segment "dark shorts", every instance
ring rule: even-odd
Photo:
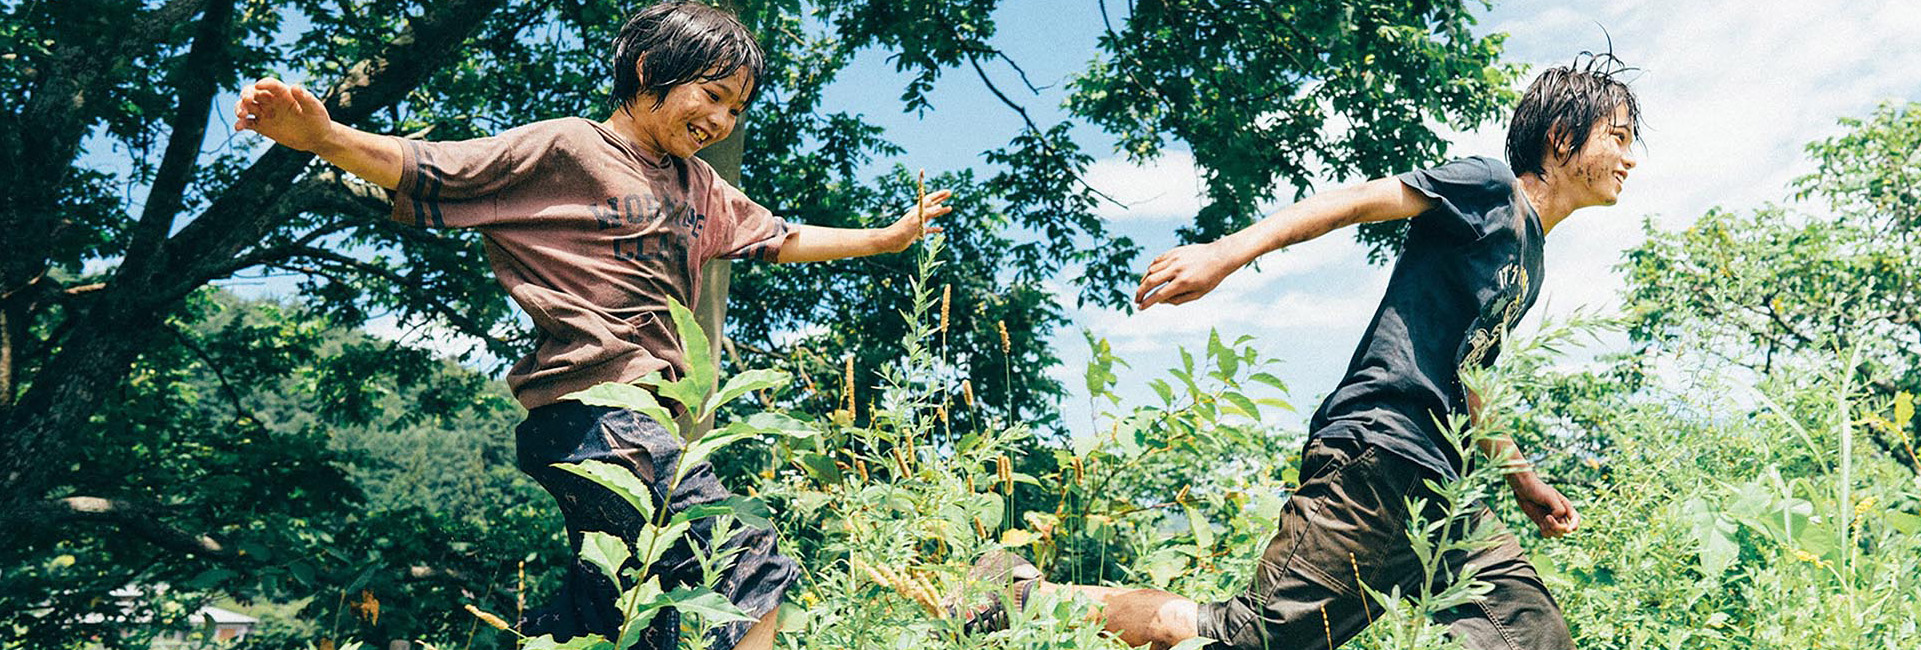
[[[1361,632],[1382,611],[1377,601],[1365,600],[1356,578],[1378,592],[1420,593],[1446,585],[1428,583],[1409,542],[1407,498],[1431,496],[1423,481],[1437,476],[1405,459],[1357,440],[1317,439],[1307,444],[1302,463],[1303,484],[1284,505],[1277,534],[1269,541],[1248,591],[1229,600],[1200,605],[1199,634],[1218,640],[1215,649],[1321,649],[1337,647]],[[1479,568],[1475,578],[1493,584],[1493,590],[1480,600],[1444,611],[1435,617],[1458,641],[1475,650],[1560,650],[1574,647],[1560,610],[1510,532],[1501,529],[1490,548],[1445,555],[1442,582],[1470,563]],[[1477,506],[1478,523],[1500,526],[1485,506]]]
[[[520,622],[520,631],[531,636],[549,633],[562,640],[590,632],[612,638],[622,622],[614,604],[618,593],[612,581],[578,556],[584,530],[617,534],[632,543],[646,523],[631,505],[602,487],[551,465],[592,459],[614,463],[630,469],[651,487],[656,508],[667,502],[666,516],[732,496],[719,482],[710,464],[702,463],[690,471],[670,497],[666,494],[682,450],[682,442],[651,418],[631,411],[566,401],[534,409],[517,429],[518,467],[542,485],[559,502],[575,557],[558,598],[545,608],[528,613]],[[716,587],[721,594],[756,619],[778,607],[787,588],[799,577],[796,561],[778,554],[774,530],[739,527],[722,549],[742,549]],[[714,518],[696,520],[687,535],[647,571],[660,577],[663,589],[704,584],[691,542],[711,551]],[[675,649],[681,619],[671,608],[656,616],[638,648]],[[719,626],[707,640],[707,647],[722,650],[732,648],[755,622],[742,621]]]

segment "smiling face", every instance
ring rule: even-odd
[[[1587,141],[1568,158],[1563,158],[1573,143],[1563,143],[1555,159],[1550,161],[1548,175],[1572,181],[1568,189],[1574,193],[1574,207],[1615,205],[1629,175],[1638,162],[1631,149],[1636,136],[1628,107],[1623,104],[1596,122],[1589,131]]]
[[[702,148],[727,137],[733,130],[751,92],[751,81],[747,71],[743,69],[728,77],[711,80],[695,80],[675,86],[668,90],[657,106],[647,97],[639,98],[628,107],[638,131],[637,143],[652,153],[685,158],[691,157]]]

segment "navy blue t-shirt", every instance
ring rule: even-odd
[[[1515,175],[1503,161],[1477,156],[1398,176],[1400,181],[1433,200],[1433,206],[1410,220],[1407,236],[1384,296],[1342,380],[1310,421],[1311,437],[1356,439],[1399,455],[1451,479],[1459,476],[1463,462],[1439,424],[1449,413],[1466,415],[1468,409],[1459,369],[1473,363],[1485,368],[1495,361],[1507,332],[1536,301],[1542,277],[1544,233],[1537,214],[1518,190]]]

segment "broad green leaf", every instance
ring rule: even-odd
[[[722,406],[751,391],[786,386],[791,380],[790,375],[784,371],[765,369],[747,370],[729,378],[724,387],[705,403],[701,412],[703,418],[709,416]]]
[[[1199,650],[1216,642],[1216,640],[1208,637],[1194,637],[1183,641],[1169,649],[1172,650]]]
[[[1174,401],[1174,395],[1171,386],[1161,379],[1154,379],[1149,382],[1149,386],[1161,399],[1163,405],[1171,405]]]
[[[655,509],[651,491],[644,481],[627,468],[607,462],[589,459],[576,464],[556,463],[553,467],[582,477],[613,492],[634,507],[644,519],[650,520],[654,517]]]
[[[1734,523],[1705,500],[1697,498],[1689,501],[1684,507],[1693,523],[1693,532],[1697,546],[1697,551],[1704,575],[1716,580],[1727,571],[1739,554],[1739,547],[1733,537],[1736,531]]]
[[[1904,535],[1913,536],[1921,533],[1921,516],[1895,511],[1886,511],[1885,515],[1890,525]]]
[[[711,354],[709,338],[701,327],[697,317],[688,307],[669,297],[669,309],[683,349],[683,358],[686,364],[686,374],[681,381],[688,384],[688,389],[681,392],[687,397],[680,402],[690,409],[704,403],[704,397],[718,387],[718,371],[716,363]]]
[[[1196,505],[1182,501],[1182,505],[1195,538],[1197,548],[1203,553],[1209,553],[1213,546],[1213,533],[1210,522],[1200,511]]]
[[[688,472],[704,461],[715,452],[731,443],[758,435],[759,432],[746,427],[739,428],[730,427],[711,432],[687,446],[676,466],[673,484],[678,485]]]
[[[1267,385],[1285,393],[1288,389],[1285,383],[1277,377],[1267,372],[1257,372],[1249,375],[1249,380]]]
[[[603,573],[616,584],[620,583],[619,572],[621,567],[631,556],[631,552],[625,542],[617,536],[599,531],[584,531],[580,554],[583,559],[601,569]]]
[[[640,565],[645,566],[652,566],[686,533],[690,526],[689,522],[682,521],[671,523],[664,527],[651,524],[642,529],[635,547],[645,554]]]
[[[1025,546],[1033,542],[1036,538],[1030,531],[1023,529],[1008,529],[1002,532],[1000,540],[1000,545],[1010,548],[1016,548]]]
[[[758,528],[771,528],[771,510],[766,504],[755,498],[741,495],[735,495],[719,501],[690,507],[675,515],[670,523],[689,522],[704,518],[725,515],[731,515],[742,524]]]
[[[605,382],[584,390],[566,394],[562,399],[576,400],[588,405],[622,408],[643,414],[656,421],[675,437],[679,437],[679,425],[669,409],[660,404],[654,392],[640,386],[615,382]],[[657,372],[640,381],[644,383],[658,379]]]
[[[666,595],[665,600],[682,613],[696,615],[708,624],[715,625],[733,622],[754,620],[751,616],[729,601],[723,596],[704,587],[681,587]]]
[[[1226,409],[1250,419],[1258,421],[1260,417],[1259,409],[1255,402],[1239,392],[1227,391],[1220,396],[1233,409]]]

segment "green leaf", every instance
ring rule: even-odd
[[[766,504],[757,499],[741,495],[735,495],[719,501],[690,507],[675,515],[670,523],[689,522],[705,518],[730,514],[743,524],[759,528],[772,528],[769,519],[772,515],[771,510]]]
[[[1260,419],[1259,409],[1255,402],[1239,392],[1227,391],[1220,396],[1232,409],[1224,409],[1256,421]]]
[[[730,427],[710,432],[687,446],[676,466],[673,484],[678,485],[685,475],[715,452],[731,443],[760,434],[760,432],[749,427]]]
[[[627,468],[607,462],[589,459],[576,464],[556,463],[553,467],[582,477],[613,492],[634,507],[644,519],[651,520],[654,516],[655,510],[651,491],[644,481]]]
[[[605,638],[595,635],[590,635],[575,637],[565,642],[556,642],[550,634],[542,636],[527,640],[525,644],[521,646],[522,650],[611,650],[615,646]]]
[[[1288,389],[1285,383],[1277,377],[1267,372],[1257,372],[1249,375],[1249,380],[1267,385],[1285,393]]]
[[[664,527],[650,524],[643,528],[636,545],[645,555],[640,564],[644,566],[653,566],[689,529],[691,523],[684,521],[670,523]]]
[[[1887,511],[1885,515],[1890,525],[1904,535],[1913,536],[1921,533],[1921,516],[1895,511]]]
[[[1206,637],[1194,637],[1183,641],[1169,649],[1172,650],[1199,650],[1216,642],[1216,640]]]
[[[584,531],[580,554],[581,558],[601,569],[603,573],[616,584],[620,583],[619,573],[622,566],[631,556],[631,552],[625,542],[617,536],[599,531]]]
[[[622,613],[633,612],[624,619],[615,647],[617,649],[632,648],[640,639],[659,610],[667,606],[657,576],[648,578],[622,593],[616,602],[616,606]]]
[[[1727,571],[1739,554],[1739,547],[1733,537],[1736,531],[1735,524],[1706,501],[1698,498],[1688,501],[1685,508],[1693,522],[1693,531],[1697,547],[1697,551],[1704,575],[1716,580]]]
[[[708,417],[720,407],[747,393],[752,391],[785,386],[791,381],[791,376],[784,371],[767,369],[756,369],[746,371],[731,377],[720,391],[706,402],[701,411],[702,418]]]
[[[710,626],[740,621],[749,621],[754,619],[723,596],[704,587],[681,587],[668,594],[665,599],[683,614],[691,614],[699,617]]]
[[[656,421],[675,437],[679,438],[679,426],[671,412],[660,403],[653,392],[640,386],[615,382],[605,382],[584,390],[563,395],[562,400],[576,400],[586,405],[622,408],[641,413]],[[659,380],[656,372],[639,381],[646,383],[650,380]]]
[[[715,360],[711,357],[710,340],[702,328],[696,315],[688,307],[669,297],[669,309],[682,346],[686,370],[686,375],[676,382],[672,396],[689,409],[705,403],[704,397],[718,387],[718,371]]]
[[[1196,546],[1203,554],[1210,552],[1213,545],[1213,533],[1210,522],[1200,511],[1197,506],[1191,503],[1183,502],[1182,505],[1195,538]]]

